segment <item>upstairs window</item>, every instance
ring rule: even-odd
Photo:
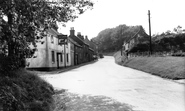
[[[51,37],[51,43],[54,43],[54,38],[52,34]]]

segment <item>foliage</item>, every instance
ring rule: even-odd
[[[99,52],[112,52],[120,50],[123,44],[123,41],[127,40],[135,34],[138,30],[139,26],[132,26],[120,25],[114,28],[109,28],[102,31],[98,34],[98,36],[92,39],[98,46]],[[181,29],[183,28],[181,26],[177,26],[173,31],[167,30],[167,31],[160,34],[154,34],[152,38],[152,48],[154,52],[168,52],[173,51],[171,52],[176,52],[180,51],[185,52],[185,29]],[[144,42],[142,42],[134,46],[130,52],[143,52],[148,51],[149,47],[149,43],[146,41]],[[143,41],[145,40],[140,40]]]
[[[55,29],[59,28],[55,25],[59,22],[63,24],[64,26],[67,21],[71,20],[73,21],[78,15],[83,13],[86,9],[92,8],[93,4],[91,1],[87,0],[55,0],[59,2],[48,2],[52,0],[0,0],[0,42],[1,54],[5,57],[12,58],[16,58],[16,63],[15,61],[17,67],[14,67],[14,63],[11,68],[12,69],[16,69],[24,65],[19,62],[25,60],[26,57],[28,57],[32,56],[34,52],[36,47],[36,43],[40,41],[42,38],[46,36],[46,30],[51,27]],[[32,50],[30,47],[31,43],[34,47]]]
[[[97,37],[93,38],[92,40],[96,42],[96,44],[98,44],[99,51],[106,52],[110,52],[120,50],[123,44],[123,41],[133,36],[134,36],[135,33],[139,30],[139,26],[128,26],[124,24],[125,25],[120,25],[114,28],[109,28],[104,30],[99,33]]]
[[[0,77],[0,102],[7,111],[51,111],[53,106],[53,100],[52,96],[54,93],[52,86],[41,79],[37,76],[31,73],[24,70],[20,70],[16,71],[8,72],[15,76],[12,76]]]
[[[164,52],[162,51],[171,52],[176,52],[180,51],[185,52],[185,33],[180,33],[175,34],[165,35],[162,36],[160,35],[153,38],[153,50],[156,52]]]
[[[136,45],[128,52],[144,52],[148,51],[149,47],[149,44],[147,43],[140,43]]]

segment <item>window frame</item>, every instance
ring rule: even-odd
[[[55,51],[51,51],[52,58],[50,59],[52,59],[52,63],[55,63]]]
[[[67,52],[66,57],[67,55],[66,60],[67,64],[69,61],[69,57],[68,56],[69,54]]]
[[[54,44],[54,36],[52,35],[50,37],[51,39],[51,43]]]

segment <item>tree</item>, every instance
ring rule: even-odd
[[[176,32],[178,34],[183,33],[183,30],[181,26],[179,24],[175,29],[174,27],[174,32]]]
[[[98,48],[100,52],[110,52],[117,51],[121,49],[124,41],[127,40],[132,37],[138,32],[141,27],[142,26],[128,26],[124,24],[122,25],[120,25],[114,28],[109,28],[102,31],[98,34],[99,35],[91,40],[93,40],[98,44]],[[146,38],[144,37],[143,39],[139,38],[142,40]],[[145,34],[142,35],[146,36]]]
[[[2,52],[0,56],[0,70],[3,71],[14,70],[24,66],[24,61],[27,56],[32,56],[34,52],[36,49],[36,43],[40,41],[42,38],[46,36],[46,31],[47,29],[52,27],[56,29],[57,29],[56,24],[58,22],[62,23],[64,26],[67,21],[72,21],[85,11],[93,7],[93,3],[91,1],[87,0],[57,0],[56,2],[52,2],[55,0],[0,0],[0,36],[1,52]],[[29,46],[32,44],[35,47],[32,50]],[[2,18],[7,18],[7,21],[6,19]],[[2,67],[5,66],[7,67]]]

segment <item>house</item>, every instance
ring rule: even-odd
[[[128,52],[132,51],[132,50],[134,47],[135,46],[138,44],[145,42],[148,42],[149,41],[149,37],[144,30],[142,26],[138,26],[138,30],[132,37],[127,39],[127,40],[124,41],[122,48],[123,51],[128,51]]]
[[[72,27],[70,31],[70,33],[69,38],[70,38],[76,42],[75,47],[75,55],[76,53],[75,61],[79,62],[78,63],[78,64],[85,63],[90,61],[89,48],[89,44],[84,41],[84,36],[82,36],[80,32],[77,33],[77,37],[75,34],[75,31],[73,27]],[[79,45],[76,45],[77,44]]]
[[[74,65],[77,65],[83,63],[83,45],[84,45],[82,40],[75,35],[75,31],[73,27],[70,29],[70,34],[68,38],[72,41],[70,42],[73,42],[74,46],[74,59],[73,62],[74,60]]]
[[[61,51],[63,52],[61,56],[63,56],[62,59],[63,57],[64,67],[66,67],[73,65],[72,64],[71,56],[72,56],[74,52],[73,53],[73,49],[72,45],[73,47],[72,41],[71,43],[67,35],[60,34],[58,35],[59,45],[61,45],[63,50]]]
[[[89,57],[90,55],[89,60],[91,61],[95,59],[96,57],[94,56],[97,56],[97,45],[94,45],[96,44],[92,42],[94,41],[90,41],[87,36],[85,36],[85,40],[84,40],[89,46]]]
[[[80,41],[83,41],[81,42],[80,43],[82,47],[82,61],[81,59],[82,63],[89,62],[89,44],[84,41],[84,36],[80,34],[82,33],[78,32],[77,35],[77,39],[78,37]]]
[[[61,34],[57,32],[57,28],[51,28],[47,30],[47,32],[46,37],[42,38],[41,42],[37,43],[37,49],[34,54],[33,57],[27,58],[27,64],[26,68],[28,69],[47,70],[55,69],[59,68],[63,68],[71,66],[77,65],[91,61],[94,53],[94,49],[89,47],[90,45],[84,41],[84,38],[79,32],[77,36],[76,37],[74,28],[71,28],[69,36]]]
[[[64,67],[69,66],[71,65],[70,60],[71,62],[70,54],[69,56],[70,50],[70,43],[68,43],[65,45],[61,45],[59,44],[59,40],[58,36],[59,34],[56,29],[52,28],[51,28],[47,30],[47,36],[42,39],[42,42],[37,43],[37,51],[35,51],[34,56],[30,58],[27,59],[27,64],[26,68],[30,69],[47,70],[60,68]]]
[[[71,66],[77,65],[80,64],[79,60],[79,56],[82,50],[82,46],[79,45],[79,44],[69,37],[68,36],[68,40],[70,44],[70,52],[71,62]]]

